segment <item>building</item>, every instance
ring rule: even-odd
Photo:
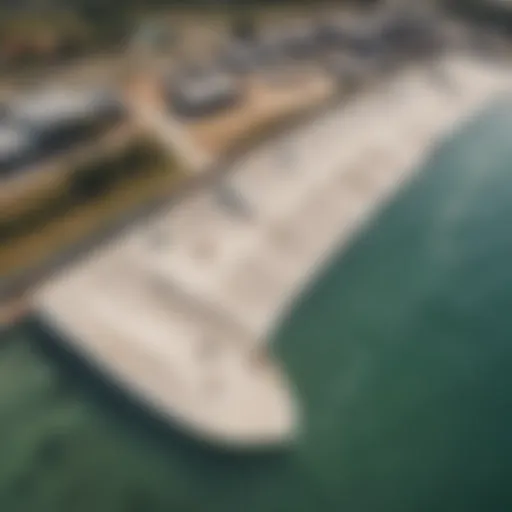
[[[319,44],[324,47],[338,47],[347,45],[351,39],[351,30],[344,25],[336,21],[327,20],[327,21],[320,22],[316,28],[316,38]]]
[[[0,123],[0,177],[8,176],[14,173],[23,166],[28,163],[34,157],[35,149],[34,141],[26,130],[24,130],[17,126],[6,123]]]
[[[340,88],[346,91],[352,91],[365,82],[374,74],[374,67],[372,62],[367,60],[356,58],[353,56],[342,55],[344,56],[336,56],[328,60],[327,65],[328,72],[332,75],[339,85]]]
[[[394,15],[383,22],[379,30],[381,39],[385,45],[394,49],[407,52],[422,53],[429,52],[437,49],[442,42],[442,35],[436,24],[435,20],[429,17],[413,14],[404,13]]]
[[[446,6],[454,13],[480,26],[492,28],[494,30],[502,31],[506,34],[512,33],[512,3],[508,0],[475,0],[471,1],[463,0],[445,0]]]
[[[234,41],[221,51],[218,61],[220,67],[227,72],[238,74],[245,74],[255,70],[269,62],[272,58],[274,51],[270,44],[263,44],[260,42],[244,42]]]
[[[98,134],[105,128],[121,120],[124,116],[124,107],[120,100],[109,92],[103,90],[81,91],[58,89],[52,89],[34,93],[18,99],[13,103],[9,105],[9,118],[30,132],[37,142],[41,154],[48,154],[54,151],[68,148],[76,143],[83,142]]]
[[[167,87],[167,98],[171,108],[177,115],[184,117],[200,117],[213,114],[235,105],[240,98],[241,93],[236,79],[226,73],[216,70],[211,71],[197,71],[193,73],[183,73],[173,79],[168,80]]]
[[[315,27],[307,25],[294,25],[287,27],[274,27],[272,31],[267,33],[262,38],[262,43],[270,48],[274,54],[278,54],[284,57],[301,58],[306,58],[314,55],[319,46]]]
[[[176,32],[171,30],[167,24],[156,21],[149,21],[144,23],[136,30],[131,39],[129,45],[131,49],[136,52],[158,52],[168,50],[177,43],[177,36]]]
[[[229,73],[244,74],[263,69],[280,65],[290,58],[300,59],[312,56],[318,48],[318,41],[315,27],[304,25],[288,25],[286,26],[276,26],[268,27],[251,40],[233,40],[222,50],[218,61],[221,68]]]

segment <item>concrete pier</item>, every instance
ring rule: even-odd
[[[403,183],[421,163],[433,143],[482,106],[491,96],[510,87],[512,74],[486,68],[483,64],[450,56],[441,64],[451,88],[445,88],[432,78],[428,67],[407,70],[372,92],[366,92],[347,105],[336,108],[313,123],[268,144],[236,163],[225,183],[252,214],[241,216],[220,201],[218,189],[205,189],[173,206],[150,223],[136,228],[45,285],[35,297],[35,307],[47,322],[63,333],[78,350],[95,360],[117,379],[180,424],[209,439],[241,445],[283,442],[294,435],[299,421],[294,392],[277,363],[268,355],[268,339],[284,311],[289,308],[329,255],[345,243]],[[280,149],[284,143],[293,152],[290,169],[284,169]]]

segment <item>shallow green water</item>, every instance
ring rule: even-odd
[[[294,511],[506,511],[512,509],[512,283],[512,105],[501,103],[464,129],[461,134],[441,147],[418,177],[355,242],[349,251],[335,259],[278,332],[277,349],[300,392],[307,418],[303,438],[295,450],[281,456],[241,457],[212,453],[155,424],[105,391],[104,387],[46,347],[37,331],[27,324],[9,331],[0,345],[0,512],[13,512]]]

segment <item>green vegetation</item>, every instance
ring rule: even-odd
[[[74,208],[104,196],[124,182],[143,177],[150,179],[155,174],[168,171],[169,167],[161,151],[152,141],[140,140],[119,153],[88,162],[77,167],[72,172],[64,187],[56,187],[48,194],[44,194],[38,198],[24,211],[19,215],[0,220],[0,241],[4,243],[13,239],[36,231],[56,218],[64,215]]]
[[[9,223],[0,221],[0,275],[16,274],[32,268],[56,254],[71,247],[77,243],[95,235],[125,217],[128,212],[133,212],[157,201],[168,197],[184,179],[184,175],[177,164],[162,154],[154,153],[146,154],[153,142],[137,144],[127,152],[119,153],[118,159],[110,160],[108,167],[98,160],[96,165],[84,166],[74,172],[75,180],[68,183],[69,188],[60,188],[60,193],[55,192],[53,199],[46,195],[46,201],[34,207],[30,214]],[[97,176],[90,179],[96,182],[96,186],[91,189],[86,173],[96,169]],[[133,157],[134,163],[139,158],[140,166],[124,167],[122,161]],[[107,171],[107,175],[100,178],[101,170]],[[97,186],[103,190],[101,194],[97,192]],[[10,243],[2,243],[6,239]],[[77,193],[81,199],[76,198]]]
[[[115,185],[122,180],[145,173],[147,169],[162,169],[164,164],[162,152],[159,148],[155,148],[153,143],[143,141],[136,144],[120,154],[104,158],[97,162],[88,163],[76,169],[73,173],[71,184],[71,196],[76,199],[85,200],[98,196]]]

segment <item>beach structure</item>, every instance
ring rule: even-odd
[[[199,117],[214,114],[233,106],[238,102],[241,96],[241,91],[235,78],[224,72],[217,70],[198,71],[179,73],[178,75],[167,80],[166,87],[167,100],[171,109],[180,116],[188,118]]]

